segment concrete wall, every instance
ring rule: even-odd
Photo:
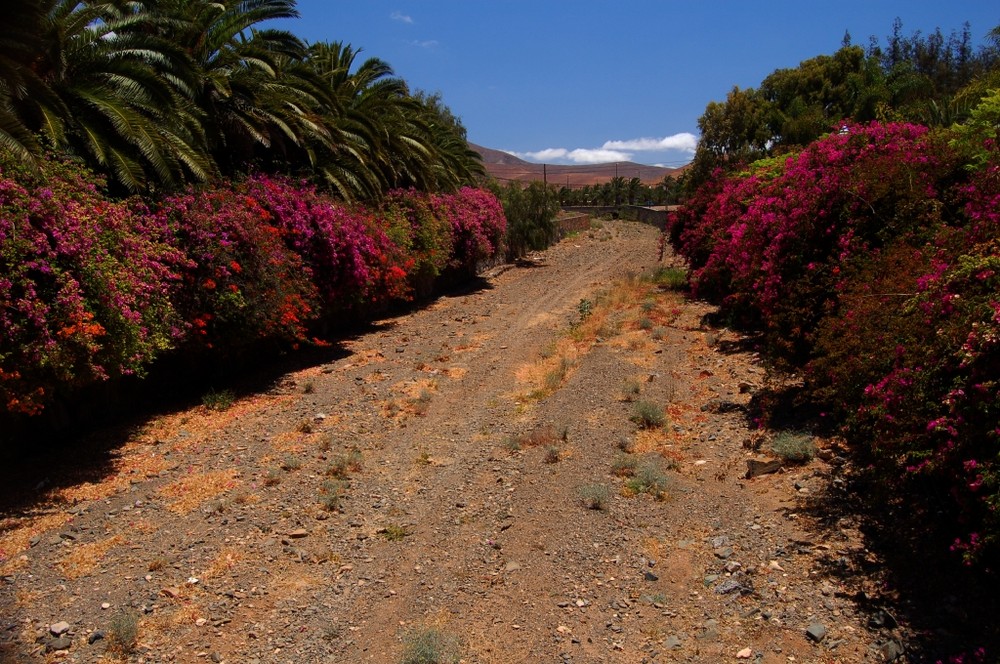
[[[569,215],[561,217],[557,220],[560,238],[572,232],[576,232],[588,230],[591,225],[592,215],[583,213],[578,213],[570,216]]]
[[[664,206],[650,207],[631,205],[623,205],[621,206],[582,206],[564,207],[563,211],[597,216],[612,216],[635,220],[662,228],[666,225],[668,212],[675,210],[680,206]]]

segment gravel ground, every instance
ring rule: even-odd
[[[113,449],[66,463],[12,469],[0,538],[0,661],[269,663],[447,661],[484,662],[904,662],[902,633],[889,611],[861,611],[855,601],[870,581],[853,566],[865,544],[850,517],[815,522],[811,505],[840,491],[846,464],[831,441],[819,441],[815,460],[747,479],[747,459],[768,459],[755,450],[762,437],[748,430],[745,411],[752,394],[766,383],[765,371],[734,333],[702,324],[711,308],[634,277],[656,268],[656,229],[630,222],[609,222],[560,243],[522,266],[496,270],[476,290],[444,297],[345,341],[330,361],[282,376],[268,392],[243,396],[225,411],[197,407],[156,416],[117,440]],[[636,422],[640,402],[666,414],[663,424]]]

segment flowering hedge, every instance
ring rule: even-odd
[[[805,372],[805,395],[839,418],[849,439],[874,462],[889,486],[950,515],[954,548],[971,561],[1000,546],[1000,241],[1000,156],[995,143],[986,142],[987,157],[971,168],[948,143],[951,134],[934,135],[914,124],[851,125],[806,147],[800,153],[756,164],[745,173],[715,175],[670,222],[667,237],[689,262],[694,293],[720,303],[723,314],[758,331],[762,350],[774,363]]]
[[[185,191],[148,204],[136,199],[113,201],[103,193],[103,181],[78,166],[51,160],[38,177],[0,165],[0,413],[38,415],[56,395],[117,376],[143,373],[158,356],[208,349],[225,353],[267,338],[303,343],[320,322],[367,314],[391,301],[404,300],[418,285],[424,292],[438,275],[449,269],[461,271],[503,252],[505,221],[498,202],[490,193],[468,188],[445,196],[396,191],[381,208],[342,205],[303,182],[262,176]]]
[[[431,206],[437,216],[450,220],[453,251],[449,266],[468,275],[474,274],[478,265],[495,257],[503,256],[506,220],[501,203],[493,194],[485,190],[466,187],[453,194],[435,195],[431,197]]]
[[[170,243],[169,232],[138,201],[110,202],[100,192],[101,180],[71,164],[51,163],[47,183],[7,167],[0,171],[0,408],[13,413],[37,414],[57,391],[76,387],[117,375],[140,373],[158,353],[173,345],[179,321],[169,299],[179,277],[174,268],[183,261],[181,252]]]

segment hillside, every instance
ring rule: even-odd
[[[487,171],[491,176],[499,180],[540,181],[544,179],[553,184],[575,187],[604,183],[609,181],[617,175],[628,179],[638,176],[643,184],[654,185],[662,181],[664,177],[683,171],[683,168],[676,169],[626,162],[586,165],[545,165],[528,162],[508,153],[470,143],[470,147],[481,155]]]

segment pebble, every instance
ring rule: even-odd
[[[70,624],[64,621],[61,621],[50,625],[49,630],[52,635],[57,637],[62,635],[70,630]]]
[[[827,634],[827,630],[825,626],[818,623],[814,623],[809,626],[806,631],[806,636],[814,642],[818,643],[822,641]]]
[[[97,641],[105,638],[105,633],[101,630],[97,630],[93,632],[88,636],[88,644],[93,644]]]
[[[67,636],[61,636],[48,642],[47,647],[51,651],[68,650],[72,645],[72,640]]]
[[[736,659],[750,659],[753,653],[752,648],[748,647],[739,651],[736,655]]]

